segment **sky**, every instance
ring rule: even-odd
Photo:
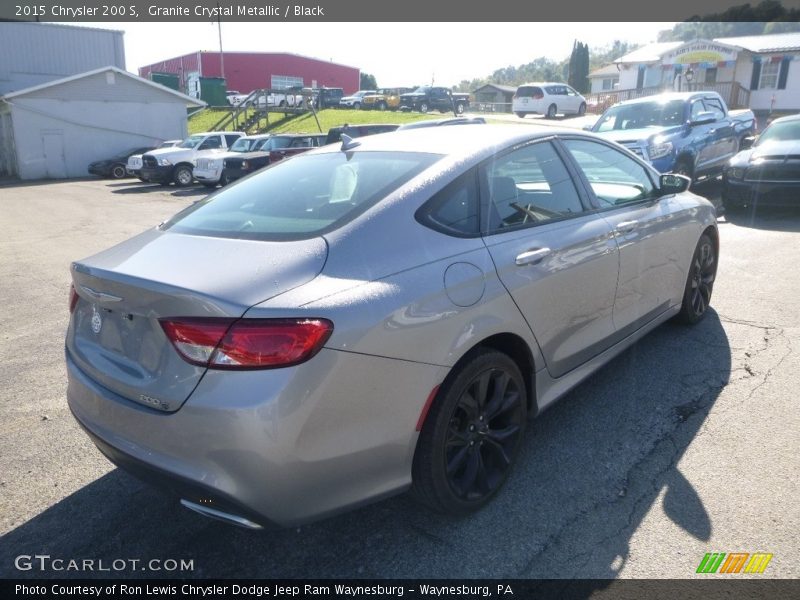
[[[497,69],[527,63],[542,55],[559,61],[569,56],[575,38],[593,48],[608,45],[616,39],[642,44],[655,41],[659,31],[671,28],[675,23],[278,23],[222,22],[222,49],[229,51],[289,52],[353,66],[375,76],[380,86],[403,86],[434,82],[438,85],[451,86],[463,80],[487,76]],[[105,23],[94,26],[125,31],[126,70],[136,73],[139,67],[199,50],[219,50],[217,23],[192,22],[188,23]]]

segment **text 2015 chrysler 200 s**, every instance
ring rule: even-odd
[[[410,488],[435,510],[462,513],[478,508],[499,491],[514,463],[527,419],[655,327],[674,316],[693,324],[706,313],[716,273],[718,242],[713,205],[687,191],[688,178],[663,174],[620,148],[591,134],[508,126],[430,128],[383,134],[327,146],[271,166],[193,205],[157,227],[72,266],[71,319],[66,341],[70,409],[104,454],[119,465],[159,481],[176,492],[185,505],[207,515],[251,527],[298,524]]]

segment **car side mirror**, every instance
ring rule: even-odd
[[[697,114],[695,118],[691,120],[691,125],[700,125],[714,122],[717,120],[714,112],[708,111],[702,111]]]
[[[662,196],[676,194],[684,192],[688,190],[691,183],[691,179],[685,176],[676,174],[661,174],[659,181],[659,188]]]
[[[739,150],[745,150],[751,148],[754,144],[757,139],[757,136],[747,136],[741,140]]]

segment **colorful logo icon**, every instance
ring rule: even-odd
[[[768,553],[706,553],[696,570],[697,573],[708,574],[730,574],[749,573],[758,574],[764,572],[772,558],[774,554]]]

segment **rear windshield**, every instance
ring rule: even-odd
[[[541,88],[533,86],[520,86],[517,91],[517,96],[522,97],[531,97],[539,95],[539,96],[543,95]]]
[[[342,226],[420,173],[442,157],[434,154],[389,152],[337,152],[302,156],[279,162],[189,207],[162,225],[162,229],[178,233],[228,238],[264,240],[290,240],[311,238]]]
[[[674,100],[667,102],[640,102],[609,108],[602,116],[592,131],[601,132],[613,130],[625,130],[678,125],[684,123],[684,111],[686,103],[682,100]]]

